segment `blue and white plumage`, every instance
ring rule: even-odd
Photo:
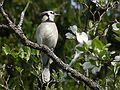
[[[54,21],[55,16],[59,14],[54,13],[56,12],[50,11],[46,11],[42,13],[41,14],[42,18],[42,22],[41,23],[38,27],[36,33],[36,37],[38,45],[39,44],[43,44],[47,46],[52,50],[54,50],[54,49],[56,46],[58,38],[58,32],[57,27]],[[43,66],[42,77],[43,84],[44,83],[46,83],[50,81],[50,69],[49,71],[50,67],[50,62],[49,64],[50,59],[45,53],[41,52],[41,58]]]

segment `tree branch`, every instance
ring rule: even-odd
[[[8,22],[10,26],[11,23],[13,23],[10,19],[8,15],[9,14],[6,14],[3,8],[3,5],[4,1],[5,0],[1,1],[0,5],[0,9],[2,14]]]
[[[4,24],[2,24],[1,23],[0,28],[9,28],[9,26]]]
[[[30,3],[30,1],[29,1],[24,9],[21,14],[20,21],[18,25],[18,26],[20,29],[23,23],[25,13]]]
[[[69,65],[64,63],[64,62],[53,53],[53,51],[52,51],[46,46],[42,44],[38,45],[38,44],[31,41],[27,39],[23,32],[22,28],[18,28],[21,27],[23,20],[24,14],[21,14],[21,18],[20,22],[18,26],[12,22],[8,16],[5,12],[3,8],[3,6],[4,5],[0,4],[0,9],[3,16],[7,21],[9,25],[9,27],[13,30],[24,45],[38,50],[41,50],[45,53],[51,58],[52,58],[53,61],[57,63],[60,68],[68,72],[69,74],[70,72],[72,76],[79,80],[81,80],[92,89],[95,90],[103,90],[98,84],[91,79],[90,79],[86,77],[82,74],[76,70],[71,68],[70,66],[69,68]],[[26,10],[24,9],[25,10],[21,13],[25,13]],[[26,7],[27,9],[27,6]]]

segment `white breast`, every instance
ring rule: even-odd
[[[37,43],[40,44],[44,44],[48,46],[50,48],[55,48],[56,44],[57,44],[58,34],[57,28],[55,23],[51,22],[43,22],[45,23],[41,23],[38,27],[36,33]]]

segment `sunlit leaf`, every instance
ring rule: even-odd
[[[89,62],[85,62],[83,65],[83,68],[84,70],[91,69],[95,66],[93,65]]]
[[[120,30],[112,30],[114,33],[115,34],[120,37]]]
[[[79,57],[81,53],[78,49],[77,51],[76,49],[75,54],[73,58],[69,64],[70,67]]]
[[[25,54],[24,50],[21,48],[19,50],[19,57],[24,58]]]
[[[5,44],[4,48],[3,46],[2,48],[4,52],[6,55],[10,54],[11,51],[9,46]]]
[[[91,71],[93,74],[97,74],[97,72],[99,72],[101,68],[100,66],[98,67],[95,66]]]
[[[114,38],[119,42],[120,42],[120,36],[118,36],[114,34],[113,33]]]
[[[77,31],[77,26],[75,25],[71,26],[67,29],[70,30],[75,34]]]
[[[101,49],[105,46],[104,45],[100,39],[99,41],[99,37],[95,37],[97,38],[93,39],[92,44],[93,49],[97,49],[95,48]]]
[[[31,51],[31,50],[32,49],[28,48],[27,49],[26,57],[25,57],[27,61],[30,59]]]
[[[20,74],[23,70],[21,67],[17,66],[16,65],[16,69]]]
[[[70,33],[67,33],[65,34],[66,38],[71,39],[75,39],[75,36],[74,35]]]
[[[116,23],[112,24],[113,31],[114,30],[120,30],[117,26],[117,23]]]
[[[115,25],[119,28],[120,31],[120,22]]]

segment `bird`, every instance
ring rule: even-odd
[[[58,37],[58,30],[56,25],[54,21],[55,17],[56,16],[61,15],[56,13],[55,12],[51,10],[49,11],[45,11],[41,13],[41,23],[38,27],[36,31],[36,36],[37,42],[38,44],[42,44],[48,46],[53,52],[55,48],[57,43]],[[42,82],[44,83],[48,83],[50,80],[50,59],[48,55],[47,55],[43,52],[41,52],[41,59],[43,71],[42,69],[42,76],[41,74],[42,78]]]

